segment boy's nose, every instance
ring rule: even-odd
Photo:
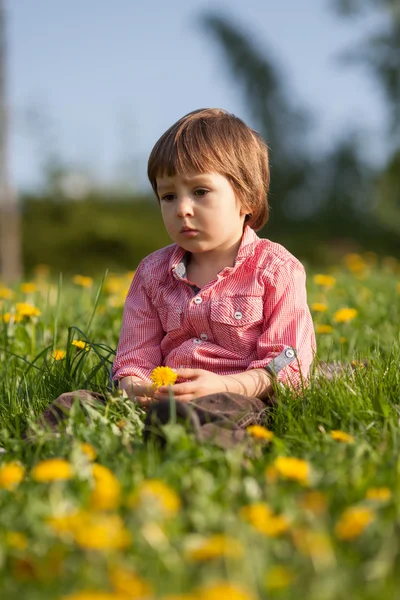
[[[190,198],[186,196],[179,199],[178,198],[177,207],[177,214],[179,217],[183,217],[189,214],[193,214],[193,208],[192,203]]]

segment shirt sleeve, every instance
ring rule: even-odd
[[[162,355],[160,346],[164,333],[158,314],[149,296],[146,284],[146,269],[143,260],[136,271],[125,301],[121,330],[115,358],[112,370],[112,380],[118,380],[126,376],[135,376],[150,382],[150,373],[156,367],[162,364]]]
[[[311,364],[315,354],[316,347],[315,334],[311,314],[307,303],[306,284],[306,276],[304,268],[298,261],[288,261],[279,268],[272,280],[272,284],[266,285],[264,305],[264,317],[263,332],[257,343],[257,360],[251,362],[247,370],[259,368],[265,368],[278,382],[296,388],[301,388],[307,381]]]

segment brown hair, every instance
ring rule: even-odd
[[[148,163],[148,177],[155,193],[158,198],[156,177],[173,176],[177,174],[217,172],[229,180],[241,204],[252,215],[245,220],[249,226],[257,231],[267,222],[269,216],[268,195],[270,176],[268,157],[268,148],[258,133],[248,127],[241,119],[221,109],[197,109],[181,118],[164,133],[156,143],[151,152]]]

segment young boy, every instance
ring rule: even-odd
[[[200,109],[186,115],[165,132],[154,146],[148,162],[148,176],[160,205],[164,225],[174,244],[150,254],[139,265],[126,299],[121,332],[113,369],[113,378],[130,398],[152,399],[151,413],[158,413],[171,392],[178,403],[190,403],[203,425],[229,417],[237,424],[239,413],[247,425],[263,409],[273,395],[274,384],[278,382],[299,389],[306,383],[315,350],[315,335],[306,296],[304,268],[299,261],[280,245],[258,237],[255,232],[268,221],[268,191],[270,178],[267,148],[259,135],[238,118],[221,109]],[[179,378],[176,384],[153,391],[150,380],[150,372],[161,364],[175,369]]]
[[[146,434],[151,431],[152,422],[168,422],[171,392],[176,401],[174,409],[179,416],[188,418],[200,439],[213,439],[224,448],[244,438],[246,426],[262,422],[267,407],[274,401],[273,393],[275,384],[287,385],[299,391],[306,382],[315,351],[315,337],[311,315],[307,304],[304,269],[300,262],[279,244],[258,237],[256,233],[268,220],[269,210],[267,197],[270,177],[267,148],[259,135],[238,118],[221,109],[201,109],[184,116],[161,136],[151,152],[148,165],[148,176],[159,202],[164,225],[174,243],[147,256],[138,267],[126,299],[121,332],[112,372],[113,379],[124,393],[148,407]],[[162,365],[173,368],[178,374],[177,384],[154,391],[150,378],[151,370]],[[92,396],[88,391],[74,392],[82,401]]]

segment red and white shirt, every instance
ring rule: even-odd
[[[151,370],[163,364],[172,368],[200,368],[221,375],[233,374],[257,368],[267,368],[280,382],[298,387],[307,379],[316,348],[313,324],[306,297],[306,277],[303,265],[283,246],[258,236],[252,229],[246,226],[234,265],[219,272],[216,279],[200,289],[186,278],[187,252],[176,243],[154,252],[141,261],[137,269],[126,298],[121,331],[112,373],[114,381],[126,376],[135,376],[149,382]]]

